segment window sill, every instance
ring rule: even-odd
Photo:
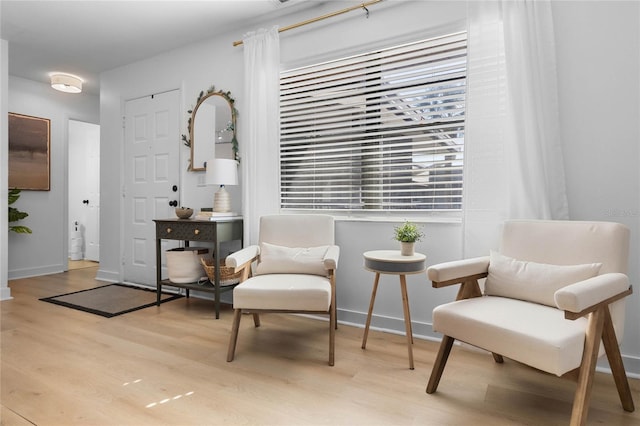
[[[386,213],[382,212],[360,213],[353,213],[334,211],[328,211],[318,210],[314,211],[304,210],[287,210],[282,212],[297,214],[325,214],[333,216],[336,222],[372,222],[401,223],[405,221],[410,221],[416,223],[431,223],[462,224],[462,212],[458,211],[446,212],[392,212]]]
[[[446,216],[440,215],[436,216],[422,215],[408,215],[402,216],[398,215],[390,216],[384,216],[370,215],[364,216],[348,215],[332,214],[336,222],[376,222],[399,223],[406,221],[417,223],[434,223],[457,224],[462,224],[462,219],[461,215],[457,216]]]

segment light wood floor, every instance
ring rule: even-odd
[[[87,268],[96,268],[100,265],[98,263],[93,261],[87,260],[70,260],[69,258],[68,263],[68,270],[73,270]]]
[[[540,373],[506,359],[503,365],[495,364],[490,355],[455,346],[437,392],[431,396],[424,392],[438,344],[417,339],[414,346],[415,370],[409,370],[404,336],[371,331],[366,351],[360,348],[363,329],[341,325],[337,331],[335,367],[327,366],[327,323],[307,318],[275,314],[263,316],[261,328],[255,329],[249,316],[241,324],[235,362],[225,362],[232,315],[227,307],[215,321],[212,302],[185,298],[109,319],[40,301],[39,298],[102,285],[94,279],[96,268],[86,268],[55,275],[10,281],[12,300],[1,302],[1,424],[10,425],[372,425],[568,425],[575,383]],[[588,424],[640,425],[640,410],[629,414],[622,410],[611,376],[597,372]],[[640,380],[631,380],[636,406],[640,405]]]

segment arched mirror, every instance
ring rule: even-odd
[[[191,148],[190,171],[204,171],[206,162],[214,157],[219,158],[238,159],[238,147],[236,135],[236,110],[234,106],[234,99],[230,97],[230,92],[215,91],[213,87],[206,92],[200,92],[196,105],[190,113],[188,124],[189,137],[182,136],[184,143]]]

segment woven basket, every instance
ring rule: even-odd
[[[239,284],[242,271],[234,272],[234,268],[221,265],[220,268],[220,285],[225,286]],[[201,258],[200,260],[211,283],[215,283],[215,260],[212,258]]]

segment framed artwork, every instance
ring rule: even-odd
[[[9,188],[15,188],[23,190],[33,190],[50,191],[50,119],[41,118],[13,113],[9,113],[8,122],[9,155],[8,160],[9,169],[8,178]]]

